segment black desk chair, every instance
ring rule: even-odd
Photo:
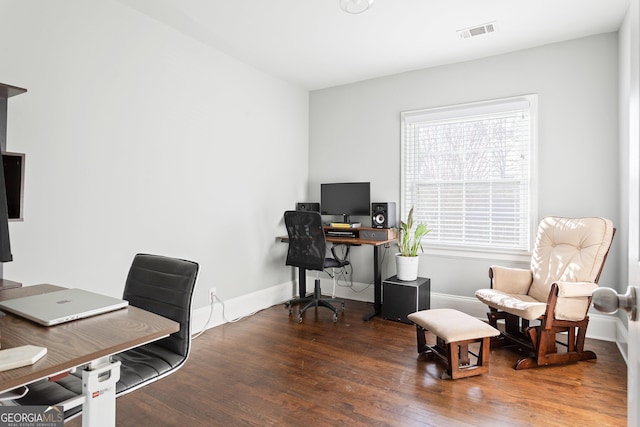
[[[195,262],[155,255],[137,254],[134,258],[127,277],[123,297],[131,305],[173,320],[180,323],[180,330],[163,339],[114,355],[112,358],[121,362],[120,379],[116,385],[116,397],[127,393],[173,373],[185,363],[188,357],[191,345],[191,303],[199,266]],[[82,394],[82,373],[77,371],[54,382],[43,380],[29,385],[29,392],[16,402],[21,405],[55,405],[74,398]],[[65,411],[65,421],[81,413],[82,407],[78,406]]]
[[[289,246],[286,261],[286,265],[294,266],[300,269],[299,279],[301,283],[305,278],[305,270],[325,271],[326,269],[343,268],[350,263],[345,259],[348,254],[348,248],[343,258],[338,257],[335,250],[335,246],[331,248],[332,258],[326,257],[326,241],[320,213],[305,211],[285,211],[284,216],[285,224],[287,229]],[[301,286],[301,294],[287,303],[291,315],[293,305],[305,305],[299,310],[297,320],[301,324],[304,312],[311,307],[323,306],[328,308],[334,312],[333,321],[337,321],[338,311],[331,303],[340,303],[342,311],[344,311],[344,301],[322,296],[321,293],[319,272],[315,280],[314,292],[310,297],[302,294],[305,287]],[[334,291],[335,289],[335,272],[330,274],[334,281]]]
[[[117,384],[115,392],[119,395],[129,392],[172,373],[186,362],[191,348],[191,303],[199,266],[195,262],[155,255],[137,254],[129,271],[122,298],[129,301],[130,305],[152,312],[180,323],[180,330],[168,337],[115,355],[113,359],[121,362],[120,379]]]

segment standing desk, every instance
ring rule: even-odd
[[[77,367],[83,367],[83,383],[97,386],[92,391],[90,386],[85,391],[85,395],[65,406],[65,410],[81,404],[83,408],[82,417],[82,426],[115,426],[115,383],[119,378],[120,362],[111,362],[110,356],[118,353],[162,338],[180,330],[180,324],[174,321],[132,306],[115,311],[50,327],[45,327],[15,315],[8,314],[0,319],[0,336],[2,349],[6,349],[29,344],[48,348],[46,355],[32,365],[0,372],[0,392],[5,392],[44,379],[62,375]],[[0,300],[5,300],[64,289],[53,285],[44,284],[0,291]],[[106,391],[105,378],[112,381],[112,392]]]
[[[383,247],[390,248],[390,244],[396,241],[396,238],[381,240],[371,240],[360,238],[360,231],[380,231],[383,229],[364,228],[348,229],[358,233],[358,237],[342,237],[326,235],[325,238],[326,242],[354,245],[368,245],[373,247],[374,290],[374,311],[363,316],[363,320],[367,321],[376,316],[381,314],[382,304],[382,290],[381,251]],[[301,299],[306,295],[306,270],[303,268],[298,268],[298,279],[299,295]],[[281,236],[279,241],[288,242],[288,236]],[[325,233],[326,231],[330,228],[325,228]],[[343,228],[338,230],[344,231]]]

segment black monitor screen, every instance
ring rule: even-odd
[[[353,183],[339,183],[321,184],[321,214],[330,215],[343,215],[345,219],[345,223],[349,221],[349,216],[368,216],[370,213],[370,182],[355,182]]]

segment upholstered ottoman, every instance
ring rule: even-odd
[[[490,352],[490,337],[499,335],[500,331],[478,319],[453,309],[432,309],[415,312],[408,315],[408,319],[416,325],[417,339],[417,349],[419,354],[436,355],[447,363],[447,369],[441,378],[450,378],[454,379],[477,375],[487,372],[489,368]],[[428,345],[425,334],[427,330],[433,333],[436,337],[436,345]],[[470,351],[469,344],[479,343],[479,349],[477,354]],[[469,355],[473,356],[476,362],[472,365]]]

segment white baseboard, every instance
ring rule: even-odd
[[[211,305],[193,310],[192,315],[192,334],[229,322],[233,322],[262,310],[278,304],[282,304],[291,298],[294,286],[293,282],[289,282],[275,286],[249,294],[244,295],[224,301],[218,300]]]
[[[628,332],[627,328],[620,319],[616,317],[616,342],[617,346],[625,361],[628,366]]]
[[[224,301],[217,301],[210,307],[204,307],[194,310],[192,314],[192,332],[196,333],[202,330],[237,320],[278,304],[282,304],[293,297],[296,287],[294,282],[288,282],[249,294]],[[614,316],[595,313],[589,313],[590,319],[586,337],[616,343],[626,361],[627,330],[618,317]],[[452,308],[463,312],[480,319],[486,320],[487,307],[476,298],[437,293],[431,292],[431,308]],[[335,297],[368,302],[373,302],[373,286],[362,283],[354,283],[352,287],[336,286]],[[331,295],[333,291],[333,284],[332,280],[321,279],[322,294]],[[308,290],[312,289],[313,278],[308,278]]]

